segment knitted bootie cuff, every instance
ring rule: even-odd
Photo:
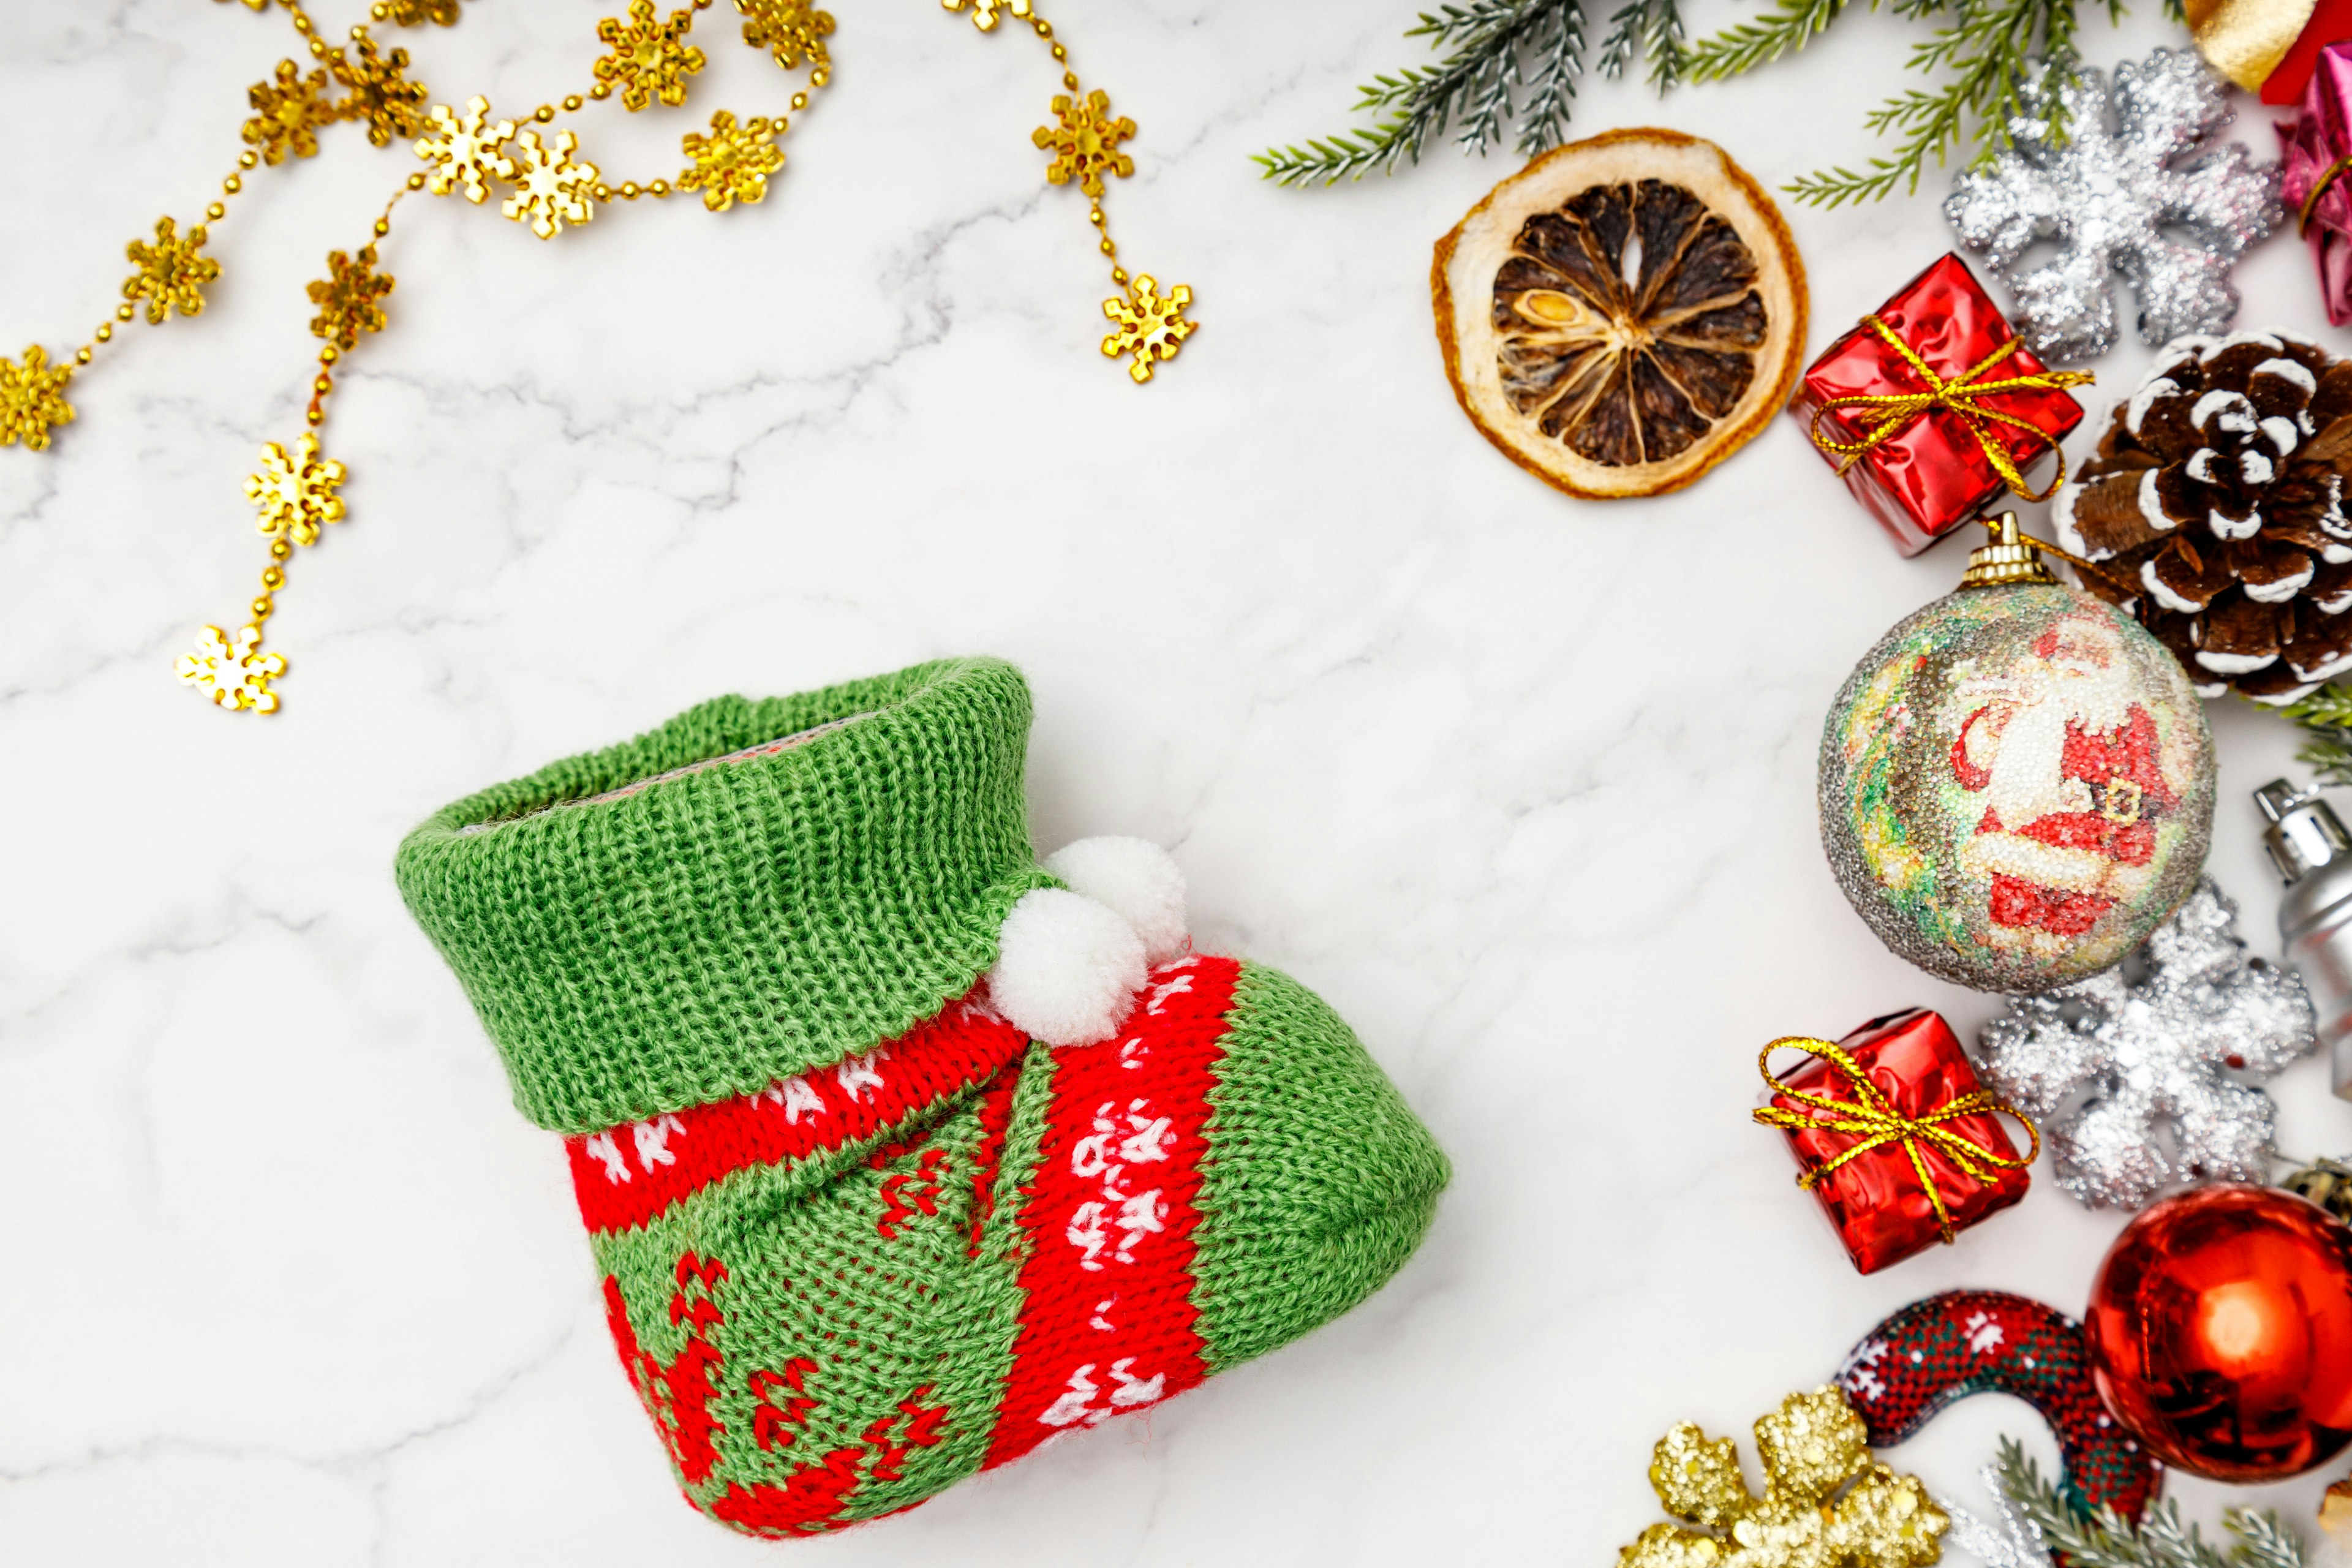
[[[840,1062],[903,1034],[967,992],[997,958],[999,929],[1022,894],[1056,881],[1034,861],[1022,783],[1031,703],[1019,672],[1003,661],[963,658],[779,700],[714,700],[630,742],[562,762],[451,805],[415,831],[400,848],[396,875],[407,905],[460,979],[505,1062],[520,1110],[542,1128],[586,1133],[740,1096]]]

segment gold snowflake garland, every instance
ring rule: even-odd
[[[1731,1438],[1709,1441],[1694,1423],[1676,1426],[1656,1445],[1648,1477],[1664,1510],[1682,1522],[1653,1525],[1620,1552],[1620,1568],[1923,1568],[1938,1562],[1948,1519],[1916,1477],[1900,1476],[1870,1458],[1864,1425],[1837,1388],[1826,1385],[1810,1393],[1791,1394],[1753,1427],[1767,1484],[1760,1498],[1749,1492]]]
[[[322,68],[304,76],[292,59],[280,61],[272,80],[257,83],[248,89],[249,106],[257,112],[242,127],[242,140],[260,152],[263,162],[274,168],[288,157],[309,158],[319,153],[316,131],[334,122],[341,115],[330,96],[330,73]]]
[[[387,22],[402,27],[413,27],[429,23],[446,27],[457,24],[459,15],[458,0],[379,0],[372,8],[371,15],[375,20]]]
[[[373,245],[362,248],[355,259],[340,250],[329,253],[330,278],[308,284],[309,299],[322,309],[310,323],[311,333],[346,351],[354,347],[362,335],[383,331],[387,315],[379,301],[395,286],[394,278],[373,271],[379,256]]]
[[[782,167],[786,155],[774,145],[774,137],[782,125],[758,116],[739,126],[732,112],[721,109],[712,115],[710,135],[687,133],[681,145],[691,164],[677,180],[678,189],[701,192],[706,209],[714,212],[724,211],[735,202],[758,203],[765,197],[768,178]]]
[[[247,479],[246,493],[257,509],[258,532],[306,547],[316,542],[324,525],[342,521],[346,510],[338,492],[347,475],[343,464],[321,457],[317,435],[306,431],[290,455],[279,443],[265,444],[258,468]]]
[[[435,105],[428,116],[431,131],[415,144],[417,154],[435,165],[427,175],[427,190],[442,196],[460,188],[467,200],[478,205],[486,200],[493,181],[512,179],[515,168],[503,151],[517,130],[512,121],[488,121],[489,102],[478,94],[468,100],[464,117],[446,105]]]
[[[0,357],[0,446],[13,446],[21,441],[32,452],[47,449],[52,426],[72,421],[76,413],[62,395],[75,370],[71,364],[49,366],[45,350],[37,343],[26,349],[21,364]]]
[[[493,119],[486,98],[468,98],[464,113],[435,102],[403,48],[381,47],[365,25],[351,27],[347,45],[329,45],[298,0],[244,0],[248,9],[286,15],[315,65],[307,72],[290,58],[246,91],[252,115],[240,127],[245,147],[199,221],[184,233],[168,215],[126,251],[135,268],[118,307],[83,345],[54,362],[36,344],[17,363],[0,358],[0,444],[46,450],[54,427],[75,418],[68,384],[143,305],[151,324],[200,312],[222,267],[203,249],[249,173],[316,156],[324,128],[353,122],[379,147],[409,141],[426,168],[406,177],[373,226],[375,241],[387,237],[394,210],[409,193],[460,194],[478,205],[501,193],[500,211],[546,240],[591,219],[604,203],[694,193],[712,213],[761,203],[786,159],[777,142],[790,123],[782,114],[740,116],[723,109],[679,142],[687,163],[674,179],[608,181],[556,118],[615,95],[630,111],[682,102],[707,59],[687,38],[708,0],[660,15],[654,0],[627,0],[625,13],[595,26],[605,52],[586,88],[514,120]],[[355,253],[331,252],[325,278],[310,283],[313,332],[323,340],[302,432],[290,446],[270,443],[247,485],[270,556],[247,624],[234,632],[208,626],[179,672],[228,710],[274,713],[286,661],[262,643],[290,558],[344,516],[342,465],[322,455],[319,435],[341,357],[388,325],[383,300],[394,286],[373,242]],[[1133,121],[1112,116],[1107,93],[1082,93],[1066,48],[1028,0],[946,0],[987,33],[1005,13],[1025,21],[1062,67],[1067,95],[1053,100],[1055,122],[1032,137],[1050,156],[1047,181],[1084,191],[1119,295],[1103,307],[1116,328],[1104,352],[1134,356],[1133,379],[1146,382],[1191,333],[1189,287],[1161,294],[1150,276],[1129,279],[1108,236],[1100,199],[1110,179],[1131,176]],[[808,0],[734,0],[746,45],[767,51],[783,70],[807,65],[810,81],[789,99],[795,113],[830,79],[835,17]],[[376,0],[372,20],[402,27],[455,23],[459,0]]]
[[[593,217],[593,194],[601,179],[595,164],[573,162],[571,155],[578,147],[576,136],[567,130],[558,135],[552,146],[543,143],[537,131],[526,130],[517,132],[511,174],[516,193],[501,205],[503,216],[518,222],[527,222],[541,240],[552,239],[566,224],[583,226]]]
[[[382,55],[364,26],[352,27],[351,51],[334,50],[329,54],[330,68],[349,93],[337,107],[342,118],[366,121],[368,141],[379,147],[417,136],[425,127],[425,107],[430,96],[426,86],[405,76],[410,61],[406,49],[396,47],[387,56]]]
[[[645,110],[655,100],[671,107],[683,103],[688,91],[686,78],[701,70],[707,61],[702,50],[683,41],[692,26],[693,11],[674,11],[667,22],[656,20],[655,0],[632,0],[628,21],[609,17],[599,23],[596,35],[613,52],[595,61],[593,68],[601,99],[617,87],[625,107],[632,112]]]
[[[835,20],[830,13],[815,8],[811,0],[734,0],[744,19],[742,36],[745,43],[754,48],[769,48],[780,68],[795,68],[804,56],[813,67],[812,85],[822,88],[829,79],[829,52],[824,40],[835,31]]]
[[[1111,261],[1111,279],[1124,293],[1102,302],[1102,310],[1116,330],[1102,341],[1102,353],[1110,359],[1131,353],[1130,379],[1139,385],[1153,380],[1153,365],[1172,360],[1199,324],[1183,316],[1193,298],[1190,285],[1178,285],[1163,297],[1150,274],[1129,279],[1109,234],[1104,205],[1106,174],[1124,179],[1133,174],[1133,160],[1119,148],[1138,132],[1131,118],[1111,118],[1108,94],[1098,89],[1080,97],[1081,84],[1049,22],[1024,0],[1014,0],[1010,13],[1027,21],[1036,37],[1048,44],[1053,58],[1064,67],[1062,83],[1067,91],[1051,100],[1056,122],[1033,132],[1034,145],[1053,154],[1045,174],[1049,184],[1075,184],[1090,199],[1089,220],[1099,235],[1097,249]],[[986,32],[997,22],[997,0],[974,0],[974,25]],[[946,10],[961,11],[967,0],[941,0]]]
[[[1055,97],[1051,104],[1059,124],[1037,129],[1032,135],[1034,146],[1055,153],[1046,174],[1049,184],[1062,185],[1076,180],[1086,195],[1099,198],[1104,191],[1102,177],[1106,172],[1125,179],[1134,172],[1131,157],[1118,151],[1119,143],[1136,135],[1136,124],[1129,119],[1110,120],[1108,94],[1097,89],[1082,100],[1067,95]]]
[[[1126,298],[1104,300],[1104,312],[1117,329],[1102,342],[1102,353],[1114,360],[1123,353],[1134,355],[1129,374],[1139,385],[1152,380],[1154,363],[1173,360],[1183,342],[1197,327],[1181,314],[1192,300],[1191,287],[1178,284],[1167,296],[1160,296],[1156,279],[1148,273],[1135,277]]]
[[[227,710],[275,713],[280,700],[270,688],[274,679],[284,674],[288,663],[279,654],[259,652],[261,632],[258,624],[248,624],[232,637],[217,626],[206,625],[200,630],[195,649],[181,658],[176,668],[181,680],[204,689],[215,704]]]
[[[153,244],[134,239],[127,246],[127,257],[138,270],[121,286],[125,301],[146,300],[145,314],[150,324],[161,324],[174,309],[186,317],[200,314],[205,307],[202,286],[218,279],[220,264],[199,254],[208,237],[205,225],[194,226],[184,238],[177,234],[175,220],[168,216],[158,219]]]

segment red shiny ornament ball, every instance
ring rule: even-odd
[[[2277,1480],[2312,1469],[2352,1444],[2352,1233],[2308,1201],[2280,1189],[2221,1184],[2154,1204],[2126,1226],[2102,1264],[2084,1318],[2097,1391],[2115,1417],[2164,1463],[2210,1479],[2239,1483]]]

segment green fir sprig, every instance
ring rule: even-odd
[[[1407,34],[1447,52],[1435,63],[1381,75],[1361,89],[1357,111],[1375,115],[1372,124],[1255,155],[1265,177],[1286,184],[1330,184],[1414,162],[1453,126],[1456,143],[1481,155],[1500,144],[1506,121],[1517,120],[1517,151],[1530,157],[1563,142],[1583,60],[1585,18],[1580,0],[1466,0],[1422,16]],[[1886,0],[1887,8],[1903,19],[1937,24],[1927,38],[1913,46],[1906,68],[1941,80],[1899,92],[1865,118],[1869,131],[1895,141],[1894,152],[1859,169],[1840,165],[1801,177],[1785,188],[1799,200],[1830,206],[1916,191],[1930,162],[1941,168],[1961,151],[1980,166],[2011,145],[2012,122],[2028,113],[2025,87],[2039,80],[2048,133],[2063,137],[2063,108],[2054,89],[2076,69],[2080,0]],[[1648,60],[1647,78],[1659,90],[1741,75],[1807,47],[1849,8],[1849,0],[1770,0],[1760,15],[1693,44],[1685,41],[1678,0],[1628,0],[1611,16],[1595,66],[1602,75],[1617,79],[1639,56]],[[2125,0],[2088,0],[2119,22]],[[2179,18],[2183,0],[2162,0],[2167,15]]]
[[[2237,1542],[2225,1552],[2204,1540],[2195,1524],[2184,1524],[2171,1500],[2149,1507],[2136,1528],[2108,1506],[2086,1514],[2042,1477],[2037,1467],[2014,1439],[2001,1439],[1997,1465],[2000,1487],[2013,1508],[2030,1524],[2045,1548],[2075,1568],[2305,1568],[2301,1544],[2272,1511],[2233,1507],[2223,1510],[2222,1522]]]
[[[1874,133],[1897,141],[1893,156],[1872,158],[1864,170],[1838,166],[1801,177],[1786,187],[1798,200],[1831,206],[1882,199],[1899,186],[1912,195],[1930,161],[1940,168],[1965,144],[1972,145],[1971,160],[1981,164],[2010,146],[2011,121],[2026,112],[2024,87],[2038,79],[2049,90],[2042,95],[2051,132],[2063,134],[2056,88],[2074,75],[2080,0],[1892,0],[1891,9],[1905,19],[1944,21],[1928,38],[1914,46],[1906,68],[1948,79],[1928,90],[1913,87],[1889,99],[1864,121]],[[1686,72],[1693,81],[1719,80],[1754,68],[1811,43],[1845,9],[1844,0],[1779,0],[1766,16],[1700,41],[1687,49]],[[2112,24],[2123,16],[2123,0],[2104,0]]]
[[[2352,784],[2352,692],[2329,683],[2295,702],[2283,705],[2276,710],[2304,728],[2309,739],[2297,754],[2299,761],[2311,769],[2320,782],[2340,785]]]
[[[1405,37],[1428,38],[1431,48],[1449,50],[1434,65],[1405,68],[1364,86],[1356,110],[1379,116],[1371,125],[1255,155],[1265,177],[1285,184],[1329,184],[1414,162],[1453,125],[1456,143],[1480,155],[1502,143],[1507,123],[1517,121],[1516,150],[1524,157],[1541,153],[1566,140],[1578,76],[1584,72],[1585,19],[1581,0],[1471,0],[1422,15]],[[1678,0],[1630,0],[1612,16],[1597,65],[1602,75],[1617,78],[1638,52],[1650,60],[1650,80],[1662,90],[1679,80],[1683,30]]]

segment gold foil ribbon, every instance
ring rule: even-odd
[[[2207,62],[2235,84],[2250,92],[2258,92],[2310,22],[2315,8],[2315,0],[2185,0],[2185,13],[2196,45]]]
[[[1810,1191],[1855,1158],[1892,1142],[1901,1142],[1937,1218],[1943,1242],[1953,1242],[1957,1230],[1928,1168],[1922,1144],[1933,1144],[1963,1173],[1988,1185],[2004,1171],[2027,1169],[2039,1154],[2039,1131],[2024,1114],[1981,1088],[1916,1120],[1901,1115],[1851,1055],[1834,1042],[1790,1036],[1773,1041],[1759,1053],[1759,1070],[1774,1091],[1807,1108],[1801,1110],[1771,1105],[1753,1110],[1756,1122],[1790,1131],[1823,1131],[1856,1135],[1860,1142],[1797,1177],[1800,1187]],[[1836,1100],[1795,1090],[1775,1076],[1768,1065],[1771,1053],[1782,1047],[1804,1048],[1843,1072],[1857,1097],[1855,1101]],[[2008,1115],[2026,1130],[2032,1148],[2024,1159],[2000,1154],[1966,1139],[1944,1123],[1979,1113]]]
[[[1940,408],[1957,414],[1968,426],[1999,475],[2012,491],[2027,500],[2042,501],[2056,492],[2066,478],[2062,451],[2057,473],[2048,487],[2038,492],[2028,488],[2018,468],[1983,422],[1990,420],[2024,429],[2057,451],[2057,442],[2027,420],[1982,406],[1981,397],[2022,390],[2057,390],[2095,381],[2090,372],[2050,372],[1984,382],[1977,379],[2021,346],[2015,336],[1964,374],[1948,381],[1937,373],[1874,313],[1864,319],[1899,355],[1928,389],[1923,392],[1888,395],[1848,395],[1828,400],[1813,412],[1810,436],[1822,450],[1842,457],[1837,471],[1843,475],[1866,454],[1921,416]],[[1844,407],[1867,409],[1868,433],[1858,442],[1839,441],[1822,433],[1822,419],[1833,410]]]

